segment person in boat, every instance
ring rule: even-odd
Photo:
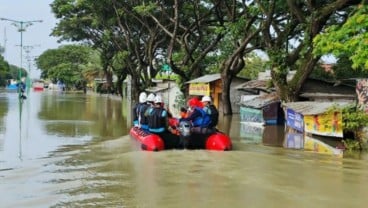
[[[143,129],[148,131],[148,118],[146,112],[150,110],[154,106],[155,94],[151,93],[147,96],[146,103],[146,105],[142,110],[140,113],[141,118],[140,121],[140,127]]]
[[[148,105],[146,101],[147,99],[147,95],[145,92],[141,92],[139,96],[139,101],[133,108],[133,113],[132,111],[133,119],[133,125],[142,128],[148,128],[146,118],[144,115],[144,114],[148,107]],[[143,123],[143,127],[142,125]]]
[[[208,128],[213,128],[211,129],[216,130],[216,127],[218,123],[218,119],[219,115],[217,108],[212,104],[212,100],[211,97],[207,96],[203,96],[201,102],[202,102],[204,106],[203,109],[210,117],[210,123],[208,124]]]
[[[209,128],[210,120],[210,116],[203,109],[203,103],[196,97],[189,99],[187,103],[189,107],[188,108],[188,116],[185,118],[181,118],[180,121],[190,121],[192,125],[191,131],[192,133],[203,134],[209,134],[214,132],[213,128]]]
[[[172,129],[169,125],[168,116],[168,112],[163,106],[163,101],[161,96],[157,95],[154,102],[154,106],[146,111],[146,115],[148,119],[148,131],[151,133],[157,134],[159,136],[163,139],[166,147],[169,148],[174,148],[178,147],[179,140],[179,136],[175,134],[172,133]]]
[[[150,93],[147,98],[146,101],[149,106],[149,107],[153,107],[155,98],[155,94],[151,93]]]
[[[162,106],[163,101],[161,96],[157,95],[155,98],[153,107],[148,109],[145,114],[145,115],[148,119],[148,128],[149,132],[154,133],[163,133],[167,131],[168,127],[168,114],[167,112]]]
[[[186,107],[181,107],[180,110],[180,118],[184,118],[188,117],[188,111]]]

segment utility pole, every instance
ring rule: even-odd
[[[29,94],[29,93],[31,86],[30,74],[31,72],[31,58],[30,54],[31,50],[35,47],[39,47],[41,45],[37,44],[39,45],[27,45],[23,46],[23,48],[26,54],[26,57],[25,57],[28,64],[28,68],[27,73],[28,71],[28,75],[26,79],[27,94]]]
[[[27,27],[31,26],[32,24],[37,22],[41,23],[43,21],[41,20],[23,21],[16,20],[5,18],[1,18],[0,16],[0,20],[4,21],[8,21],[19,30],[17,31],[20,32],[20,64],[19,77],[19,81],[21,80],[22,76],[22,71],[21,73],[23,62],[22,63],[23,56],[23,32],[25,32]],[[20,90],[20,89],[21,88],[17,89]]]

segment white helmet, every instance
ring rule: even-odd
[[[157,95],[154,100],[154,103],[163,103],[162,97]]]
[[[139,102],[142,103],[146,102],[147,96],[148,95],[144,92],[141,92],[139,96]]]
[[[150,93],[147,98],[146,101],[149,102],[154,102],[155,98],[155,95],[152,93]]]
[[[204,96],[201,101],[202,102],[212,102],[210,97],[208,96]]]

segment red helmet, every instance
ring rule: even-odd
[[[190,98],[192,99],[188,100],[188,104],[190,107],[195,106],[197,106],[197,100],[194,98]]]
[[[203,107],[203,103],[197,98],[199,97],[193,97],[195,98],[191,98],[188,102],[188,105],[191,107],[198,107],[202,108]]]

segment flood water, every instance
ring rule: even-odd
[[[31,92],[28,99],[20,106],[16,94],[0,93],[0,207],[165,207],[209,207],[348,207],[367,207],[368,183],[368,156],[364,154],[340,157],[297,149],[284,149],[284,137],[274,132],[264,132],[261,139],[240,132],[241,126],[237,116],[223,118],[219,128],[229,134],[233,141],[234,150],[225,152],[198,150],[174,150],[158,152],[149,152],[141,151],[136,143],[128,135],[126,114],[129,110],[120,100],[105,96],[74,94],[61,94],[49,92]]]

